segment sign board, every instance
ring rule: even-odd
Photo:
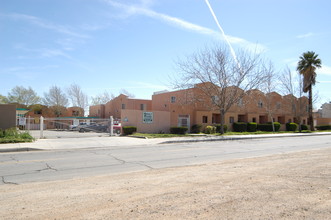
[[[143,123],[153,123],[153,112],[143,112]]]
[[[25,126],[26,124],[26,118],[24,117],[19,117],[19,125]]]

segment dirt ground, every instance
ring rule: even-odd
[[[210,164],[155,170],[140,172],[51,182],[33,183],[18,185],[0,185],[0,219],[7,219],[324,219],[331,219],[331,148],[328,149],[302,152],[247,159],[239,159]]]

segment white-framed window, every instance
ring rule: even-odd
[[[229,120],[230,123],[234,123],[234,117],[230,117]]]
[[[263,108],[263,102],[260,100],[259,99],[258,106],[259,108]]]
[[[126,105],[124,104],[122,104],[122,109],[125,109],[126,107]]]
[[[176,102],[176,98],[177,97],[173,96],[171,98],[171,103],[175,103]]]

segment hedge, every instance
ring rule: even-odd
[[[221,133],[220,130],[221,130],[221,126],[222,125],[218,124],[214,126],[216,127],[216,133]],[[223,125],[224,134],[225,133],[226,133],[228,128],[227,125]]]
[[[301,130],[308,130],[308,126],[304,124],[301,124]]]
[[[4,130],[0,129],[0,143],[16,143],[27,142],[31,142],[35,139],[27,132],[24,132],[22,133],[17,130],[17,128],[12,128]]]
[[[170,129],[170,133],[173,134],[185,134],[188,130],[188,128],[186,127],[171,127]]]
[[[197,134],[201,132],[202,125],[198,124],[193,124],[195,125],[192,125],[191,129],[191,133]]]
[[[286,130],[289,131],[296,131],[298,127],[298,124],[294,123],[286,123]]]
[[[314,127],[318,130],[331,130],[331,125],[320,125],[318,126]]]
[[[250,132],[256,132],[257,130],[257,123],[251,122],[252,123],[247,123],[247,131]]]
[[[273,131],[272,123],[270,122],[271,123],[263,124],[258,124],[257,126],[257,130],[264,131]],[[281,126],[279,122],[274,122],[274,127],[276,133],[277,130],[278,132]]]
[[[133,126],[124,126],[123,129],[123,134],[126,135],[130,135],[136,132],[137,131],[137,127]]]
[[[241,122],[237,122],[233,123],[233,131],[236,132],[246,132],[247,130],[247,123]]]

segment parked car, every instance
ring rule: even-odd
[[[107,132],[108,130],[108,125],[98,124],[91,124],[89,125],[84,126],[80,127],[79,128],[79,132],[87,132],[91,131],[98,132]]]
[[[87,123],[86,122],[82,122],[77,125],[71,125],[69,126],[69,130],[76,131],[74,130],[78,130],[83,127],[87,126]]]

